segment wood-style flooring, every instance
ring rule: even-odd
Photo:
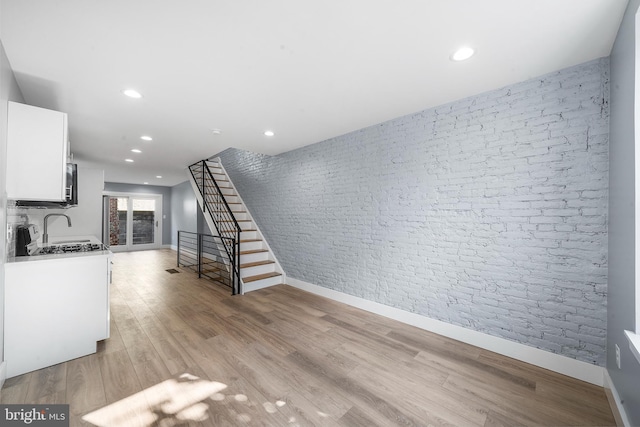
[[[1,403],[70,403],[71,425],[130,426],[318,426],[493,426],[540,425],[551,426],[616,425],[602,388],[403,324],[284,285],[232,297],[227,289],[187,271],[171,274],[165,270],[176,268],[176,252],[169,250],[116,253],[111,290],[111,337],[98,345],[98,353],[7,380],[0,394]]]

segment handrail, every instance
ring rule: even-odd
[[[203,211],[205,215],[208,210],[217,232],[222,237],[226,237],[222,241],[235,273],[237,274],[238,286],[238,293],[240,286],[239,262],[240,250],[240,232],[242,231],[233,213],[213,175],[205,159],[201,160],[189,166],[189,170],[201,194],[203,202]],[[213,194],[207,192],[207,188],[212,188],[204,183],[212,181],[214,190]],[[200,183],[193,170],[200,169],[201,172]],[[229,233],[234,236],[230,245],[227,242]],[[229,223],[233,227],[224,227],[225,223]],[[234,295],[236,289],[234,285]]]

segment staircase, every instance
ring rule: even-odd
[[[285,274],[234,187],[218,158],[199,162],[189,167],[190,171],[190,180],[200,207],[209,228],[213,233],[217,232],[224,238],[225,246],[220,248],[226,250],[229,255],[229,259],[236,259],[234,265],[230,265],[228,269],[234,269],[237,264],[239,253],[239,277],[240,281],[238,293],[243,293],[279,284],[285,283]]]

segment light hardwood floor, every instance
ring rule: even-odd
[[[175,268],[176,254],[170,250],[116,253],[111,296],[111,338],[98,344],[98,353],[7,380],[0,394],[1,403],[70,403],[71,425],[128,426],[254,426],[321,425],[334,426],[413,426],[616,425],[602,388],[573,379],[283,285],[232,297],[228,289],[186,271],[170,274],[165,270]]]

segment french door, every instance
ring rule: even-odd
[[[160,248],[162,242],[162,195],[106,194],[103,198],[103,241],[110,246],[111,251],[128,251]]]

